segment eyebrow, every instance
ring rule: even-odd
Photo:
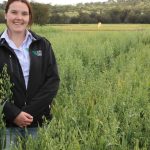
[[[29,11],[21,11],[22,13],[28,13],[29,14]],[[10,10],[12,12],[12,11],[17,11],[18,12],[18,10],[15,10],[15,9]],[[19,10],[20,11],[20,10]]]

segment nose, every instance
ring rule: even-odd
[[[20,20],[21,18],[22,20],[22,16],[19,12],[16,16],[16,19]]]

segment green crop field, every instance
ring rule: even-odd
[[[59,29],[65,31],[137,31],[150,30],[150,25],[148,24],[101,24],[100,28],[99,29],[97,24],[67,24],[69,25],[63,24],[60,25],[58,24],[55,25],[51,25],[51,27],[53,27],[55,29]]]
[[[45,123],[44,127],[39,129],[39,133],[36,140],[30,137],[26,143],[27,145],[27,150],[109,150],[150,150],[150,25],[102,25],[98,31],[96,23],[95,25],[61,25],[33,26],[32,30],[45,37],[51,41],[57,59],[61,80],[60,88],[52,109],[53,115],[53,120],[48,124]],[[21,150],[21,145],[16,148],[16,150]],[[1,32],[5,27],[1,26]]]

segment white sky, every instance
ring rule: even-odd
[[[28,1],[33,1],[43,3],[49,3],[53,5],[58,4],[64,5],[63,4],[65,5],[66,4],[74,4],[81,3],[94,2],[104,2],[108,0],[30,0]],[[0,0],[0,4],[1,3],[5,0]]]

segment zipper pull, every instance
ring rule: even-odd
[[[9,55],[10,64],[10,68],[13,73],[13,68],[12,59],[11,55]]]

